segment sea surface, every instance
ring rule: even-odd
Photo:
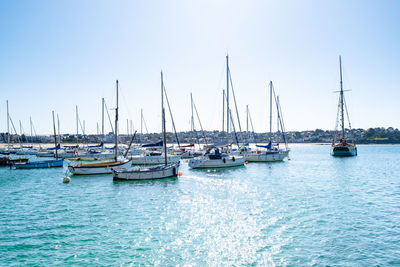
[[[23,265],[42,266],[139,266],[144,265],[175,266],[224,266],[229,265],[260,266],[379,266],[400,265],[400,145],[358,145],[359,156],[350,158],[334,158],[329,155],[330,147],[325,145],[303,145],[291,147],[290,159],[280,163],[252,163],[242,167],[215,171],[190,170],[185,162],[181,165],[182,177],[156,181],[128,182],[113,182],[111,175],[73,177],[70,184],[61,183],[66,169],[12,170],[0,167],[0,266],[19,266]]]

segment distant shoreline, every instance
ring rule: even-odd
[[[40,147],[40,146],[48,148],[49,147],[54,147],[54,143],[21,143],[23,144],[15,143],[10,143],[11,146],[18,147],[21,145],[23,146],[27,146]],[[292,146],[306,146],[310,145],[315,146],[328,146],[332,144],[330,143],[323,143],[319,142],[317,143],[288,143],[289,147]],[[380,144],[374,143],[363,143],[361,144],[357,144],[357,146],[376,145],[400,145],[400,143],[384,143]],[[94,145],[98,145],[98,143],[79,143],[79,147],[84,147],[88,145],[90,146]],[[61,143],[61,146],[74,146],[77,144],[75,143]],[[0,143],[0,148],[3,148],[7,146],[7,143]],[[111,143],[105,143],[105,146],[112,146],[115,144]],[[177,143],[170,143],[167,145],[172,146],[177,146]],[[186,145],[189,143],[181,143],[181,145]],[[256,143],[250,143],[250,145],[256,145],[257,144]],[[261,143],[257,143],[258,144],[265,144],[267,143],[263,143],[259,142]],[[119,144],[122,145],[127,145],[125,144]],[[206,144],[201,144],[202,146]]]

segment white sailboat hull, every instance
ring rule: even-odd
[[[132,161],[130,160],[125,160],[118,163],[117,163],[113,161],[94,164],[82,164],[80,163],[68,166],[68,170],[74,175],[82,175],[103,174],[110,174],[112,173],[112,169],[126,169],[131,167],[132,165]]]
[[[131,158],[133,166],[134,165],[152,165],[161,164],[165,163],[165,159],[164,155],[159,155],[155,156],[145,155],[146,156],[140,155],[142,156],[132,156]],[[175,163],[180,161],[181,157],[176,155],[168,155],[167,158],[167,162],[170,163]]]
[[[245,160],[249,162],[272,162],[283,161],[288,155],[289,151],[287,150],[285,151],[274,152],[262,151],[256,151],[249,153],[245,155]]]
[[[198,157],[190,160],[189,163],[189,167],[194,169],[199,168],[219,168],[232,167],[244,165],[245,161],[245,157],[239,156],[225,157],[221,159],[209,159],[208,157],[204,156],[202,157]]]
[[[166,166],[160,165],[162,166],[150,167],[136,167],[125,170],[119,170],[113,169],[113,180],[148,180],[161,179],[171,177],[176,177],[178,173],[179,167],[179,161],[178,163],[172,164]]]

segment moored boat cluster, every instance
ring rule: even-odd
[[[10,145],[9,132],[7,146],[0,149],[0,153],[7,155],[0,158],[0,166],[10,166],[15,169],[27,169],[63,167],[65,159],[67,170],[73,175],[113,174],[114,180],[135,180],[158,179],[178,176],[181,159],[187,159],[189,168],[195,169],[224,168],[242,166],[248,162],[271,162],[282,161],[289,156],[290,151],[287,142],[280,103],[272,83],[269,83],[270,101],[270,139],[267,145],[256,144],[252,146],[245,140],[240,140],[237,134],[231,110],[229,106],[229,88],[232,82],[227,55],[226,59],[227,79],[227,86],[223,93],[224,112],[223,117],[223,130],[226,134],[226,142],[222,144],[208,144],[205,137],[206,144],[180,144],[176,134],[177,145],[168,147],[166,136],[166,124],[164,103],[166,102],[170,111],[169,103],[166,94],[162,71],[161,75],[161,107],[163,140],[155,143],[132,145],[136,135],[136,131],[128,146],[119,144],[118,133],[118,79],[116,83],[116,101],[114,131],[115,141],[113,147],[106,147],[102,141],[100,145],[73,145],[63,146],[58,142],[53,111],[54,147],[46,147],[22,146],[16,147]],[[335,135],[332,145],[332,156],[352,156],[357,155],[357,149],[354,143],[348,143],[344,135],[344,116],[345,104],[343,91],[340,59],[340,92],[338,117],[336,125],[340,122],[342,132],[340,140],[337,144]],[[274,140],[272,133],[272,108],[276,108],[278,132],[282,136]],[[191,96],[192,110],[191,125],[194,132],[194,110],[201,125],[197,110]],[[23,155],[35,155],[38,159],[32,160],[27,158],[10,156],[10,154]],[[7,125],[10,120],[8,112],[8,101],[7,104]],[[42,157],[55,158],[55,159],[38,160]],[[238,125],[241,133],[239,116],[238,116]],[[234,142],[229,138],[234,135]],[[173,118],[172,123],[175,130]],[[226,119],[226,129],[224,129]]]

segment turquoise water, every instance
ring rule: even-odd
[[[203,266],[208,265],[286,265],[299,266],[308,265],[373,266],[400,265],[400,146],[358,146],[359,157],[349,158],[334,158],[329,155],[329,146],[309,145],[292,147],[291,161],[272,164],[250,164],[244,167],[209,172],[189,170],[186,163],[182,163],[183,176],[176,179],[142,182],[113,182],[111,175],[72,177],[71,184],[62,184],[64,171],[60,169],[20,170],[0,169],[0,266],[21,265],[124,265],[158,265],[162,266],[191,265]]]

